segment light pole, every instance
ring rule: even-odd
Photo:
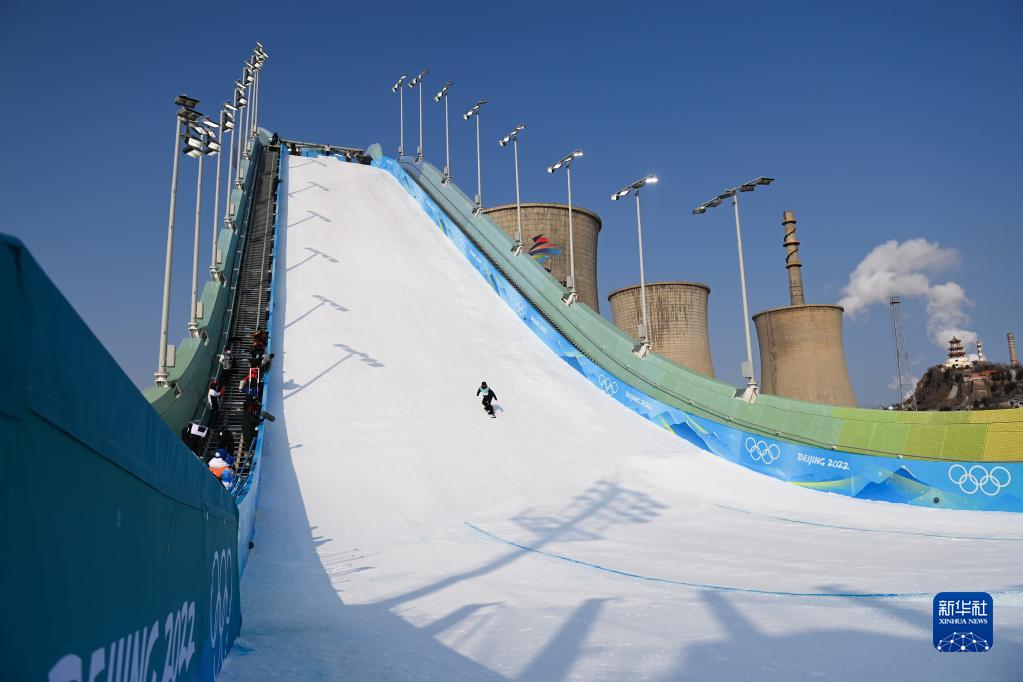
[[[158,370],[154,373],[155,383],[158,387],[167,386],[167,359],[170,294],[175,216],[176,207],[179,151],[182,124],[186,124],[197,118],[200,114],[193,108],[198,104],[197,100],[182,94],[175,99],[175,104],[179,107],[175,119],[175,136],[171,190],[167,242],[165,260],[164,288],[162,301],[160,343],[158,358]]]
[[[232,188],[232,179],[234,156],[234,149],[236,122],[235,118],[238,107],[228,102],[224,102],[226,121],[224,128],[230,133],[231,137],[227,159],[228,163],[226,189],[224,200],[225,211],[223,220],[226,227],[234,230],[234,225],[230,217],[230,199]]]
[[[253,118],[253,106],[251,106],[253,100],[254,80],[254,69],[251,61],[244,62],[243,83],[246,88],[246,97],[247,101],[250,105],[246,107],[246,114],[244,130],[244,143],[243,154],[245,158],[251,160],[250,132]]]
[[[741,235],[741,228],[738,197],[738,192],[753,192],[757,186],[766,186],[771,184],[775,179],[761,176],[747,183],[725,191],[713,199],[699,206],[693,210],[693,214],[699,215],[705,213],[708,208],[713,208],[719,205],[727,198],[731,197],[735,215],[736,231],[743,308],[746,350],[746,359],[742,365],[742,373],[747,382],[742,399],[751,402],[755,401],[758,391],[758,386],[755,379],[752,352],[747,293]]]
[[[205,156],[216,154],[219,149],[218,143],[212,141],[213,134],[212,127],[219,125],[205,117],[201,124],[189,122],[188,130],[195,133],[195,137],[188,133],[185,140],[186,146],[184,151],[186,155],[198,159],[198,164],[194,232],[192,282],[190,320],[188,326],[189,335],[194,338],[199,336],[197,321],[198,317],[198,269],[201,217],[202,182],[203,174],[203,160]]]
[[[523,243],[521,213],[518,155],[517,150],[517,142],[519,133],[526,127],[520,123],[507,135],[498,142],[502,147],[511,142],[513,146],[515,177],[516,199],[517,237],[516,243],[512,251],[514,255],[519,255],[523,249]]]
[[[562,300],[568,305],[572,305],[577,298],[574,262],[574,249],[572,203],[571,163],[574,159],[583,156],[583,151],[575,150],[546,169],[548,173],[553,173],[564,165],[567,174],[568,196],[568,216],[570,273],[566,282],[569,292]]]
[[[259,84],[262,67],[269,57],[261,42],[257,41],[253,56],[253,62],[255,70],[255,88],[253,118],[253,134],[254,138],[258,130],[259,110]]]
[[[445,135],[445,141],[446,161],[442,180],[442,184],[446,184],[451,181],[450,168],[450,153],[449,138],[448,115],[448,92],[454,81],[449,80],[437,94],[434,98],[435,102],[439,102],[443,99],[444,105]]]
[[[248,100],[245,94],[245,86],[241,80],[235,82],[235,106],[241,111],[238,122],[242,124],[237,129],[237,145],[235,163],[235,187],[239,189],[243,188],[243,180],[241,170],[242,151],[245,143],[245,116],[248,106]]]
[[[399,94],[400,106],[400,141],[398,151],[398,155],[399,159],[404,156],[404,132],[403,85],[407,78],[407,74],[403,73],[396,83],[392,87],[392,92],[396,92]]]
[[[217,272],[217,246],[219,211],[222,153],[219,153],[217,160],[216,186],[214,197],[214,203],[210,270],[211,278],[215,280],[219,279]],[[229,104],[225,102],[224,107],[221,111],[217,144],[218,152],[222,152],[222,141],[224,131],[233,127],[233,116],[228,108]]]
[[[611,200],[616,201],[625,197],[631,192],[635,195],[636,201],[637,232],[639,253],[642,323],[639,330],[640,344],[639,348],[634,351],[638,357],[643,358],[649,353],[651,344],[649,330],[648,311],[645,293],[645,277],[641,219],[640,198],[640,189],[646,185],[658,183],[658,178],[652,174],[624,187],[610,196]]]
[[[408,82],[408,87],[413,89],[419,86],[419,145],[417,149],[417,153],[415,159],[416,164],[423,160],[423,118],[422,97],[423,91],[422,82],[424,77],[428,72],[428,68],[423,68],[419,74],[418,74]]]
[[[484,99],[480,99],[464,116],[465,121],[475,117],[476,123],[477,169],[477,193],[475,199],[475,206],[473,210],[473,215],[479,215],[482,210],[481,164],[480,145],[480,116],[479,114],[481,106],[488,101]]]

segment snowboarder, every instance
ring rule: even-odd
[[[487,383],[483,381],[477,392],[477,396],[482,395],[482,403],[484,411],[492,418],[496,418],[494,409],[491,403],[496,400],[496,392],[492,389],[488,387]]]

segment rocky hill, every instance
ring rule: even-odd
[[[1023,400],[1023,370],[1019,367],[990,363],[979,363],[970,368],[950,368],[940,365],[929,368],[915,387],[915,396],[918,410],[964,410],[991,409],[1015,407]]]

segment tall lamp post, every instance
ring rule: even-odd
[[[713,208],[719,205],[726,199],[731,197],[734,209],[743,310],[746,348],[746,359],[742,365],[742,372],[747,383],[741,399],[751,402],[755,401],[758,391],[758,386],[755,379],[753,362],[749,312],[741,235],[741,228],[738,196],[739,192],[753,192],[757,186],[766,186],[771,184],[775,179],[761,176],[749,182],[734,188],[729,189],[694,209],[692,213],[697,215],[705,213],[708,208]]]
[[[155,383],[158,387],[167,386],[167,367],[169,311],[173,248],[179,160],[179,145],[182,135],[182,124],[187,124],[201,116],[195,109],[199,101],[182,94],[175,99],[175,104],[179,107],[175,119],[175,135],[168,229],[165,263],[164,286],[162,303],[160,341],[157,370],[154,374]]]
[[[204,156],[216,154],[220,147],[213,139],[213,127],[219,125],[208,118],[204,118],[201,124],[190,122],[188,126],[188,133],[185,140],[186,146],[183,153],[198,160],[198,164],[194,232],[193,262],[190,319],[188,326],[189,335],[194,338],[199,337],[198,322],[198,268],[201,222],[201,210],[203,167]]]
[[[246,112],[243,141],[243,155],[245,159],[251,159],[250,132],[252,125],[254,107],[252,104],[255,78],[254,74],[255,70],[251,60],[247,60],[244,64],[243,77],[243,83],[246,88],[246,99],[249,106],[246,107]]]
[[[241,171],[241,165],[242,153],[245,143],[245,117],[248,107],[249,99],[245,96],[246,88],[242,80],[235,81],[235,100],[234,105],[238,108],[240,112],[238,116],[240,125],[237,130],[237,143],[235,163],[235,187],[239,189],[243,188],[243,179]]]
[[[641,358],[645,357],[650,351],[651,342],[649,334],[648,309],[645,294],[645,277],[641,219],[640,200],[640,189],[649,184],[654,184],[658,182],[658,178],[653,175],[649,175],[633,183],[624,187],[611,195],[611,200],[616,201],[625,197],[630,193],[635,194],[636,204],[637,230],[640,272],[640,284],[642,319],[642,323],[639,330],[640,346],[633,352]]]
[[[395,92],[399,94],[400,106],[400,139],[398,151],[399,160],[404,154],[404,128],[403,87],[408,75],[403,73],[399,79],[395,83],[392,87],[392,92]]]
[[[269,57],[261,42],[257,41],[253,56],[253,62],[255,71],[253,119],[252,133],[254,138],[258,130],[259,110],[259,84],[262,67]]]
[[[450,159],[448,105],[448,92],[454,81],[449,80],[435,96],[434,101],[439,103],[442,99],[444,103],[445,139],[445,143],[446,161],[442,180],[442,184],[447,184],[451,181],[450,168]]]
[[[498,142],[502,147],[511,142],[513,147],[514,159],[516,202],[517,236],[517,240],[515,245],[512,250],[514,255],[519,255],[523,249],[523,242],[521,212],[519,173],[517,146],[518,135],[526,127],[520,123],[507,135]]]
[[[481,164],[480,143],[480,116],[479,114],[481,106],[488,102],[484,99],[480,99],[469,111],[464,114],[464,119],[469,120],[475,117],[476,123],[477,170],[477,193],[475,199],[475,206],[473,210],[473,215],[479,215],[482,210]]]
[[[214,203],[210,270],[211,278],[215,280],[219,279],[217,271],[217,247],[219,212],[220,191],[222,159],[223,155],[219,153],[217,160],[217,167]],[[230,104],[225,102],[224,107],[221,111],[217,144],[218,152],[222,152],[222,144],[224,131],[233,129],[233,116],[229,108]]]
[[[417,149],[417,153],[414,162],[419,163],[423,158],[423,116],[422,97],[423,91],[422,82],[424,77],[428,72],[428,68],[423,68],[420,73],[411,79],[408,83],[408,87],[413,89],[419,86],[419,145]]]
[[[572,161],[576,158],[583,156],[583,151],[575,150],[546,169],[548,173],[552,173],[564,166],[567,174],[568,198],[569,257],[570,265],[570,273],[566,282],[569,292],[562,300],[568,305],[572,305],[577,300],[577,294],[575,277],[573,223],[571,168]]]
[[[233,229],[234,225],[230,217],[230,200],[232,188],[232,179],[234,156],[234,145],[236,134],[236,119],[238,107],[229,102],[225,102],[224,107],[224,112],[226,116],[226,121],[224,128],[230,133],[231,137],[227,158],[228,166],[226,178],[226,190],[224,200],[224,204],[225,210],[223,220],[226,227]]]

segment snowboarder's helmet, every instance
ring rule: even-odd
[[[484,380],[481,385],[483,387],[487,387],[487,384]]]

